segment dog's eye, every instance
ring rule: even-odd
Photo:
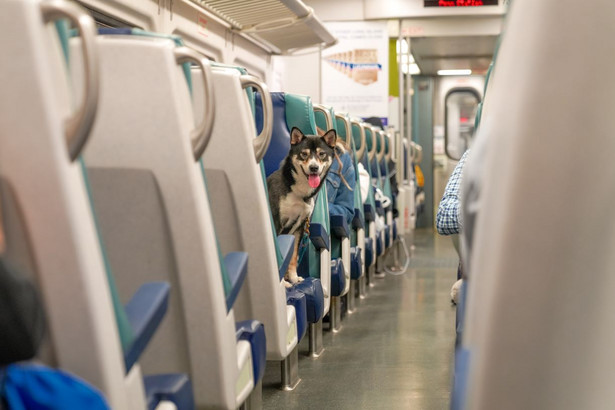
[[[308,158],[308,154],[305,152],[301,152],[299,155],[300,159],[305,160]]]
[[[326,157],[326,153],[324,152],[319,152],[319,154],[318,155],[321,160],[324,160]]]

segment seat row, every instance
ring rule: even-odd
[[[339,331],[343,297],[352,312],[356,297],[363,296],[397,235],[411,232],[416,212],[413,167],[419,151],[415,145],[404,145],[397,198],[385,209],[370,188],[366,199],[355,189],[355,215],[350,227],[342,216],[329,215],[326,192],[319,193],[310,223],[310,244],[298,272],[306,279],[287,290],[282,279],[291,258],[295,238],[275,233],[267,198],[265,178],[277,169],[290,146],[290,131],[295,125],[307,134],[317,134],[317,128],[334,129],[352,149],[355,168],[362,162],[374,185],[394,200],[391,178],[395,168],[394,147],[402,146],[400,138],[327,107],[312,104],[310,97],[269,91],[264,83],[241,68],[213,63],[184,45],[181,38],[133,29],[96,30],[92,19],[73,3],[7,0],[0,18],[0,41],[13,60],[0,62],[0,201],[7,247],[2,257],[36,285],[44,301],[49,333],[36,359],[75,374],[100,389],[112,408],[234,408],[257,403],[266,361],[281,362],[281,387],[291,390],[298,382],[298,343],[307,332],[312,356],[322,353],[322,319],[329,314],[332,330]],[[61,19],[71,20],[78,30],[70,31]],[[376,230],[376,218],[384,218],[383,229]]]

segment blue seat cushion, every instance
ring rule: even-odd
[[[372,238],[366,238],[365,241],[365,266],[369,266],[373,263],[374,259],[374,250],[373,248],[374,246]]]
[[[195,407],[191,382],[189,378],[184,374],[162,374],[156,375],[145,376],[144,381],[148,410],[154,410],[161,401],[168,401],[174,403],[178,410],[193,410]]]
[[[362,268],[362,262],[361,260],[362,256],[361,252],[361,248],[357,247],[352,247],[350,252],[351,268],[351,279],[356,280],[360,278],[362,271],[361,266]]]
[[[236,339],[248,341],[251,346],[254,376],[254,383],[257,384],[262,378],[264,374],[266,361],[266,338],[264,325],[258,321],[254,320],[247,320],[236,323]]]
[[[296,320],[297,326],[297,332],[298,342],[302,339],[306,332],[307,328],[307,313],[306,296],[301,292],[295,289],[286,289],[286,295],[287,305],[292,305],[295,309]]]
[[[331,261],[331,296],[341,296],[344,290],[346,281],[344,270],[344,266],[343,262],[341,258],[338,258]]]
[[[278,170],[282,161],[288,154],[290,147],[290,131],[287,126],[286,121],[286,105],[285,94],[280,92],[271,93],[273,111],[273,129],[270,144],[263,160],[265,171],[267,177],[277,170]],[[255,117],[257,133],[261,133],[263,127],[262,100],[260,93],[255,93],[255,109],[256,113]]]
[[[283,259],[282,265],[279,268],[280,281],[283,278],[288,268],[293,253],[294,247],[295,237],[292,235],[277,235],[277,241],[278,247]]]
[[[303,281],[294,285],[293,288],[304,294],[306,298],[306,310],[308,323],[316,323],[323,317],[324,311],[324,295],[322,285],[319,279],[310,277],[306,277]]]

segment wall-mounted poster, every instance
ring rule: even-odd
[[[388,30],[386,22],[332,22],[325,24],[329,31],[338,38],[338,44],[322,51],[322,88],[321,93],[323,104],[332,106],[337,112],[347,112],[354,116],[363,117],[374,117],[388,118]]]

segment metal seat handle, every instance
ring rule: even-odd
[[[249,75],[244,75],[240,76],[242,88],[254,87],[260,92],[263,104],[263,128],[260,134],[254,139],[253,144],[256,162],[259,163],[264,157],[269,147],[271,140],[273,128],[273,109],[271,97],[267,85],[257,77]]]
[[[196,64],[200,68],[203,79],[205,102],[205,110],[203,119],[199,125],[191,131],[190,135],[193,151],[195,161],[200,160],[210,140],[212,135],[215,116],[215,110],[213,84],[211,79],[212,77],[209,60],[208,60],[195,51],[187,47],[179,47],[174,50],[175,57],[178,64],[182,64],[188,62]]]
[[[99,70],[98,57],[95,45],[96,29],[94,20],[80,7],[62,0],[51,0],[40,3],[41,12],[45,23],[65,18],[70,20],[79,30],[82,39],[81,43],[84,63],[84,78],[85,84],[83,98],[77,110],[68,118],[64,121],[66,141],[70,160],[75,161],[79,156],[89,137],[95,118],[98,104],[99,90]]]

